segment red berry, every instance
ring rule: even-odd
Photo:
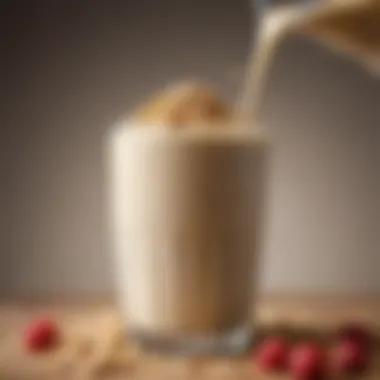
[[[342,340],[333,350],[332,364],[334,369],[335,369],[340,373],[347,374],[360,372],[364,371],[367,367],[369,358],[368,354],[363,346],[353,341],[349,340]]]
[[[341,340],[348,341],[346,340],[351,341],[359,345],[364,349],[369,349],[371,345],[371,334],[363,327],[359,325],[355,324],[351,324],[345,326],[340,330],[338,335]]]
[[[53,321],[47,320],[37,320],[27,327],[24,337],[24,343],[27,349],[32,352],[36,352],[48,350],[57,344],[59,337],[59,329],[57,325]]]
[[[323,353],[319,347],[314,344],[310,343],[304,343],[295,347],[291,353],[290,362],[290,369],[291,373],[296,380],[310,380],[321,379],[325,373],[325,362]]]
[[[279,371],[284,370],[287,364],[288,354],[288,348],[286,343],[283,339],[279,338],[269,338],[262,343],[258,348],[257,357],[258,364],[261,369],[265,371],[271,371],[275,372]]]

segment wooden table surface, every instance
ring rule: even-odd
[[[114,360],[114,366],[106,366],[107,361],[112,356],[104,350],[104,338],[109,332],[110,321],[117,321],[117,313],[109,303],[97,302],[80,303],[76,302],[69,302],[41,304],[20,302],[0,305],[0,380],[114,380],[123,379],[146,380],[154,379],[159,380],[217,380],[249,379],[266,380],[285,380],[290,378],[286,375],[263,375],[253,364],[250,355],[233,359],[223,358],[203,358],[163,357],[140,353],[133,348],[127,346],[120,348],[126,356],[119,355],[119,361]],[[257,308],[257,318],[262,329],[270,329],[280,325],[295,326],[296,330],[311,329],[321,336],[327,331],[347,321],[354,320],[370,326],[378,333],[380,321],[380,297],[357,298],[321,297],[293,297],[277,296],[261,300]],[[57,319],[62,326],[65,336],[65,342],[60,349],[48,354],[32,356],[23,349],[21,336],[24,326],[33,319],[41,316]],[[380,380],[380,351],[375,357],[371,374],[356,376],[361,380]],[[86,353],[85,346],[74,346],[73,342],[78,343],[84,337],[93,337],[96,344],[95,349]],[[340,380],[345,378],[333,377]],[[100,358],[97,362],[94,357]]]

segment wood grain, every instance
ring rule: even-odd
[[[46,304],[11,303],[0,305],[0,380],[117,380],[121,379],[142,380],[199,380],[249,380],[285,380],[289,378],[285,375],[263,375],[254,365],[250,356],[231,359],[225,358],[200,358],[164,357],[141,353],[132,343],[120,344],[109,350],[107,337],[118,332],[112,330],[118,317],[117,312],[109,302],[79,303],[58,302]],[[329,332],[344,322],[353,320],[366,324],[377,333],[379,329],[380,317],[380,297],[357,298],[325,297],[291,297],[279,296],[262,299],[257,308],[257,323],[262,334],[281,328],[297,339],[304,336],[327,337]],[[22,348],[22,332],[25,325],[30,321],[40,316],[55,318],[61,323],[65,335],[61,347],[52,353],[32,356]],[[358,376],[357,380],[380,380],[380,352],[375,355],[371,373]],[[336,380],[347,380],[342,377]]]

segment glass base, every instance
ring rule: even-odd
[[[136,340],[141,346],[143,350],[160,354],[191,356],[239,356],[245,354],[251,347],[253,343],[253,332],[251,327],[240,327],[226,333],[218,335],[201,335],[179,336],[169,337],[145,332],[137,331],[131,333],[132,338]]]

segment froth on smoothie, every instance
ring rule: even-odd
[[[193,82],[180,82],[169,85],[161,92],[152,96],[148,101],[140,106],[133,115],[133,119],[144,125],[159,125],[164,126],[170,129],[178,129],[202,127],[213,128],[223,126],[231,125],[232,107],[223,97],[217,89],[210,85],[202,82],[195,81]]]

